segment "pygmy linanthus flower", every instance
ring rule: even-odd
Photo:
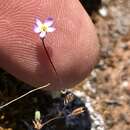
[[[40,37],[40,38],[44,38],[48,32],[54,32],[56,29],[52,26],[54,22],[53,19],[54,18],[49,17],[43,22],[41,22],[37,17],[36,21],[36,25],[34,27],[34,32],[38,33]]]

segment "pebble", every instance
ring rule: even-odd
[[[101,16],[104,17],[108,16],[108,11],[107,7],[103,6],[98,10],[98,11]]]

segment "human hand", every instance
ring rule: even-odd
[[[47,82],[52,84],[50,88],[53,90],[71,87],[76,84],[85,78],[92,69],[96,62],[99,54],[99,49],[97,37],[92,23],[89,17],[78,0],[17,0],[0,0],[1,4],[0,5],[0,67],[1,67],[18,78],[29,84],[37,86],[45,85]],[[50,63],[42,45],[42,43],[38,35],[33,32],[33,26],[35,22],[35,18],[38,17],[42,20],[46,19],[49,16],[53,16],[55,23],[56,31],[47,35],[45,42],[50,56],[61,80],[62,80],[62,84],[60,84],[55,75],[55,73]]]

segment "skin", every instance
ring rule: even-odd
[[[98,58],[99,53],[99,49],[97,37],[95,29],[89,17],[78,0],[0,0],[0,62],[0,67],[4,69],[19,79],[25,82],[34,86],[39,86],[44,85],[49,82],[51,85],[48,89],[54,90],[59,89],[71,87],[82,81],[89,73],[92,69],[96,63]],[[35,23],[35,19],[37,16],[41,20],[45,20],[48,16],[52,16],[54,19],[54,24],[56,31],[52,33],[48,33],[45,39],[45,44],[54,65],[56,69],[58,74],[58,79],[50,63],[43,47],[41,39],[40,40],[39,35],[33,32],[33,27]]]

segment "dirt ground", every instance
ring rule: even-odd
[[[104,17],[98,14],[97,13],[93,15],[93,17],[97,30],[100,42],[101,48],[101,58],[98,65],[95,68],[91,74],[91,76],[85,80],[83,84],[78,87],[78,89],[85,91],[86,91],[86,94],[90,96],[94,101],[93,105],[94,105],[95,109],[100,112],[103,116],[106,124],[106,129],[111,130],[120,130],[118,129],[126,130],[130,130],[130,1],[128,0],[104,0],[104,5],[108,12],[108,16]]]
[[[99,40],[101,47],[101,57],[99,62],[88,78],[82,83],[74,88],[86,92],[86,95],[89,95],[93,100],[93,105],[96,111],[98,111],[104,118],[106,126],[106,130],[120,130],[118,129],[126,130],[130,130],[130,0],[103,0],[103,6],[108,15],[104,16],[98,13],[95,13],[91,16],[95,24],[99,38]],[[17,104],[11,105],[9,109],[5,109],[4,111],[0,112],[0,126],[0,130],[11,130],[15,126],[15,122],[17,118],[25,117],[27,113],[30,114],[34,109],[29,109],[28,111],[24,112],[22,107],[18,106],[24,102],[24,109],[33,104],[39,104],[43,101],[39,101],[41,97],[35,97],[39,94],[35,94],[30,96],[32,103],[27,102],[26,99],[22,100]],[[7,73],[0,69],[0,102],[4,103],[28,91],[30,87],[23,83],[17,80],[13,77]],[[21,115],[17,114],[21,111],[23,111]],[[9,129],[3,129],[6,125]],[[13,117],[13,115],[18,115],[17,117]],[[32,120],[32,114],[30,118]],[[11,87],[14,86],[14,88]]]

